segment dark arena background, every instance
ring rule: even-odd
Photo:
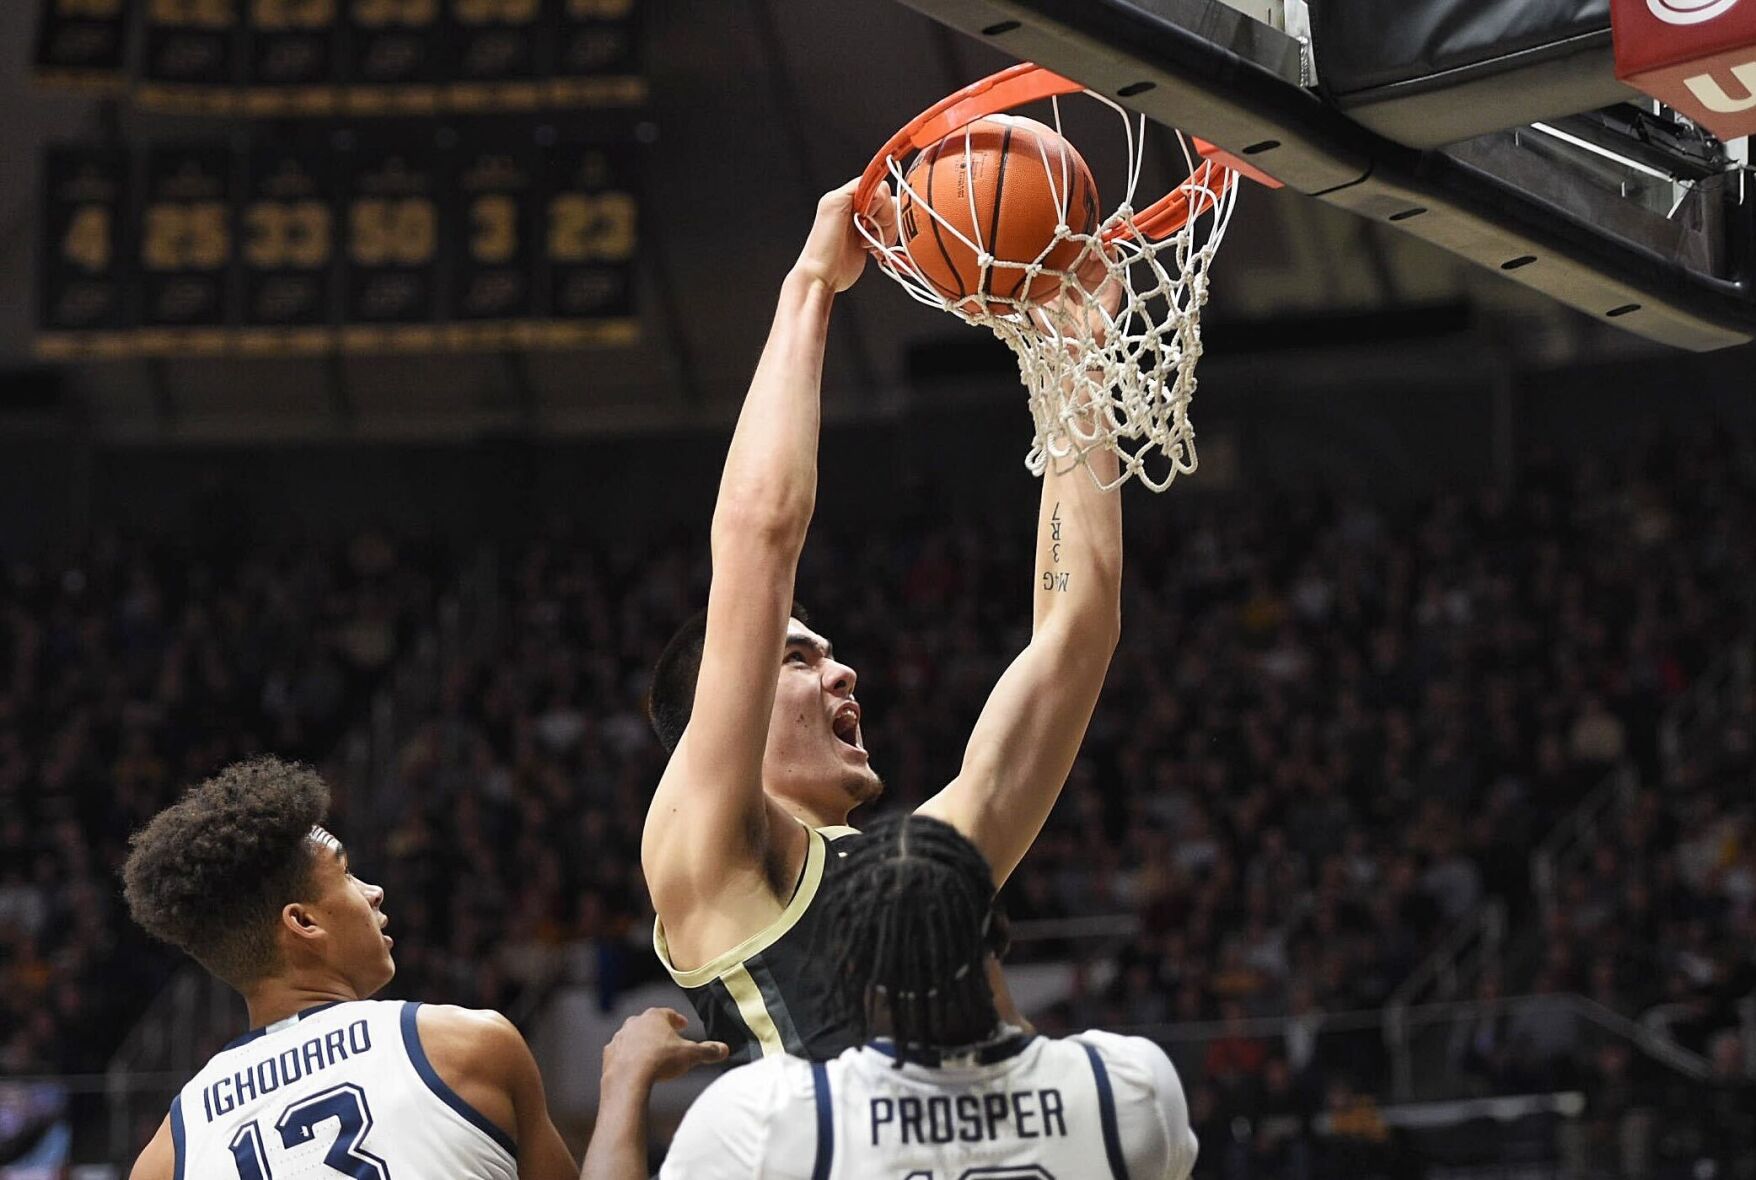
[[[593,1127],[601,1049],[626,1014],[684,1000],[656,962],[638,848],[647,799],[666,761],[642,712],[649,671],[669,633],[705,602],[712,503],[733,420],[818,195],[858,173],[898,126],[942,95],[1028,57],[1148,115],[1146,185],[1173,185],[1171,123],[1257,164],[1285,187],[1247,186],[1213,273],[1194,418],[1203,462],[1160,497],[1129,486],[1122,641],[1080,758],[1047,827],[1003,893],[1015,932],[1007,976],[1039,1032],[1117,1029],[1163,1044],[1185,1084],[1203,1178],[1756,1178],[1756,356],[1747,139],[1641,93],[1623,4],[1212,0],[6,0],[0,22],[0,1177],[118,1180],[162,1120],[172,1093],[247,1021],[237,997],[129,922],[118,876],[131,831],[228,761],[273,752],[321,769],[354,864],[386,888],[400,969],[387,994],[503,1010],[528,1036],[575,1154]],[[837,307],[824,377],[820,491],[797,594],[859,675],[866,737],[894,808],[912,806],[952,777],[985,693],[1026,638],[1038,483],[1022,466],[1032,428],[1007,350],[871,273]],[[652,1119],[660,1148],[711,1070],[659,1088]]]

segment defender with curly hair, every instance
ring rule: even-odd
[[[153,935],[180,948],[246,998],[252,1030],[218,1052],[179,1092],[158,1132],[135,1163],[131,1180],[269,1180],[274,1176],[367,1178],[446,1177],[455,1180],[561,1180],[576,1175],[572,1158],[549,1116],[536,1063],[517,1028],[497,1012],[371,999],[396,973],[381,889],[356,877],[343,844],[322,826],[331,796],[321,777],[308,768],[270,757],[234,764],[191,790],[135,834],[124,871],[125,897],[135,920]]]

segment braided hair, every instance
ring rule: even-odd
[[[895,1062],[938,1060],[939,1050],[977,1043],[992,1035],[1000,1023],[983,962],[991,950],[990,930],[994,893],[990,867],[975,846],[948,823],[906,812],[877,821],[852,840],[842,870],[830,879],[819,902],[826,910],[826,944],[818,952],[838,967],[832,1002],[839,1018],[864,1041],[877,1032],[888,1033],[895,1043]]]

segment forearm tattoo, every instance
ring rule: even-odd
[[[1049,521],[1051,534],[1050,558],[1053,565],[1059,566],[1061,562],[1062,528],[1059,502],[1056,502]],[[1043,571],[1042,578],[1042,588],[1048,591],[1065,592],[1069,589],[1070,573],[1054,569]]]

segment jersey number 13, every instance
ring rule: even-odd
[[[365,1094],[357,1085],[343,1084],[290,1104],[273,1125],[283,1148],[291,1150],[313,1141],[315,1126],[331,1118],[338,1121],[339,1129],[322,1162],[324,1166],[338,1174],[358,1180],[390,1180],[390,1170],[384,1161],[364,1149],[364,1142],[373,1125]],[[241,1180],[274,1180],[268,1162],[262,1131],[257,1120],[243,1126],[229,1145]]]

